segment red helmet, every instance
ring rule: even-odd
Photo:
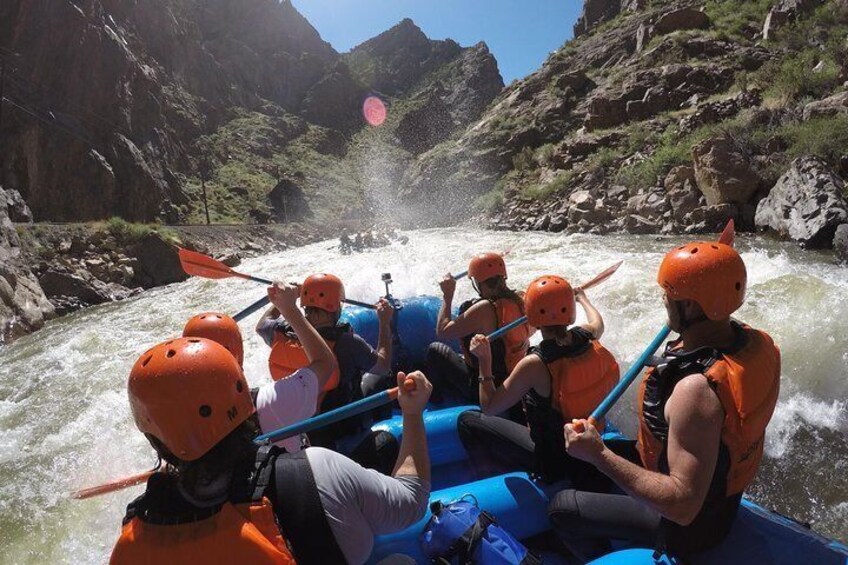
[[[174,455],[184,461],[193,461],[203,456],[255,412],[248,385],[241,369],[233,356],[222,346],[212,340],[192,337],[166,341],[145,352],[136,362],[131,371],[128,383],[128,395],[134,420],[139,430],[156,438]]]
[[[697,242],[680,246],[667,253],[663,260],[658,273],[657,280],[670,299],[675,301],[691,300],[697,303],[709,319],[718,320],[727,318],[743,304],[746,290],[747,278],[746,268],[741,257],[735,249],[728,245],[716,242]]]
[[[183,337],[200,337],[210,339],[225,347],[236,359],[241,367],[243,365],[244,356],[243,349],[243,339],[238,325],[233,318],[225,314],[214,312],[205,312],[192,317],[186,324],[183,331]]]
[[[333,313],[341,311],[341,302],[345,299],[345,293],[342,281],[334,275],[328,274],[315,274],[306,278],[300,289],[300,299],[302,307],[315,307]]]
[[[468,276],[478,284],[496,276],[500,276],[506,279],[507,277],[505,262],[502,255],[497,253],[488,252],[486,253],[481,253],[472,258],[468,267]]]
[[[524,299],[527,318],[529,324],[535,327],[540,327],[570,325],[574,323],[576,316],[576,306],[573,288],[567,280],[558,276],[549,275],[540,277],[531,282],[527,289]]]

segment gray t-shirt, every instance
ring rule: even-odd
[[[349,564],[358,565],[364,563],[372,553],[374,536],[396,532],[412,525],[424,516],[427,506],[431,487],[430,482],[417,477],[407,476],[393,478],[363,467],[341,454],[319,447],[309,447],[306,452],[328,523],[340,548]]]

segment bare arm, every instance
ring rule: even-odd
[[[268,289],[268,294],[271,301],[291,326],[302,346],[309,362],[308,368],[312,370],[318,378],[319,390],[323,390],[332,373],[336,367],[336,359],[331,349],[313,326],[306,319],[296,303],[299,293],[296,286],[277,283]]]
[[[272,306],[271,308],[267,310],[260,318],[257,323],[254,330],[258,333],[260,333],[264,324],[270,320],[275,320],[280,317],[280,313],[277,308]]]
[[[684,526],[690,524],[698,514],[706,497],[717,461],[722,423],[724,415],[720,402],[702,375],[690,375],[677,384],[666,406],[666,416],[669,423],[668,457],[669,475],[647,470],[616,455],[603,445],[594,426],[580,419],[586,431],[577,433],[574,424],[566,424],[566,441],[569,453],[590,462],[611,478],[628,494],[654,509],[670,520]],[[584,451],[590,443],[598,443],[595,453]]]
[[[458,339],[470,334],[483,333],[488,333],[497,329],[497,318],[495,310],[489,301],[482,301],[477,303],[453,320],[448,322],[438,334],[438,338],[443,340]]]
[[[398,457],[392,476],[415,476],[429,482],[431,477],[431,473],[426,433],[423,420],[423,412],[432,391],[432,386],[421,372],[417,371],[408,375],[397,373],[397,385],[399,389],[398,399],[403,415],[403,434]],[[415,390],[407,390],[405,384],[408,379],[412,379],[415,384]]]
[[[582,289],[575,289],[575,299],[583,308],[587,316],[587,322],[580,326],[590,332],[595,339],[600,339],[604,332],[604,324],[603,319],[599,312],[591,303]]]
[[[486,337],[479,334],[472,339],[471,352],[478,358],[480,379],[479,388],[481,410],[484,414],[491,415],[499,414],[517,404],[531,388],[543,394],[550,391],[550,381],[547,369],[542,361],[536,355],[529,355],[523,358],[516,366],[501,387],[496,387],[492,375],[492,364],[490,343]]]
[[[380,375],[386,375],[391,371],[392,353],[392,344],[393,338],[391,330],[391,322],[394,310],[390,304],[385,299],[381,299],[377,304],[377,314],[379,322],[379,333],[377,349],[376,350],[377,360],[370,370],[370,372]]]

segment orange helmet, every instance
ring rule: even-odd
[[[225,347],[236,359],[241,367],[243,365],[244,356],[243,349],[243,339],[237,323],[233,318],[225,314],[214,312],[205,312],[192,317],[186,324],[182,333],[183,337],[200,337],[212,340]]]
[[[524,299],[529,324],[535,327],[570,325],[574,323],[576,316],[576,306],[573,288],[567,280],[558,276],[547,275],[538,278],[531,282],[527,289]]]
[[[248,385],[241,369],[233,356],[222,346],[212,340],[192,337],[166,341],[145,352],[136,362],[131,371],[128,383],[128,394],[134,420],[139,430],[155,437],[178,458],[185,461],[192,461],[200,458],[255,412]]]
[[[472,258],[468,267],[468,276],[476,282],[480,283],[496,276],[507,278],[506,266],[502,255],[497,253],[488,252],[486,253],[481,253]]]
[[[334,275],[328,274],[315,274],[306,278],[300,289],[300,299],[302,307],[315,307],[332,313],[341,311],[341,304],[345,297],[344,287],[342,281]]]
[[[745,295],[747,278],[746,268],[741,257],[735,249],[728,245],[716,242],[697,242],[680,246],[667,253],[663,260],[658,273],[657,280],[670,299],[675,301],[692,300],[698,304],[709,319],[716,320],[727,318],[743,304]]]

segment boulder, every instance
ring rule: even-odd
[[[801,15],[814,9],[817,4],[817,0],[780,0],[770,9],[763,26],[762,35],[764,40],[768,40],[770,36],[778,29],[791,21],[795,20]]]
[[[135,272],[138,283],[145,288],[164,285],[185,280],[189,277],[182,269],[177,250],[173,244],[167,241],[159,234],[154,231],[145,235],[143,239],[129,250],[129,255],[137,260]]]
[[[19,192],[15,190],[6,189],[7,211],[10,221],[18,223],[31,223],[33,220],[32,212]]]
[[[579,37],[586,34],[597,25],[614,17],[620,12],[622,3],[621,0],[585,0],[582,11],[578,19],[573,28],[573,34],[575,38]],[[630,2],[625,3],[630,4]]]
[[[660,224],[658,222],[636,215],[628,215],[625,219],[624,224],[624,228],[627,233],[636,234],[655,234],[660,232],[661,228]]]
[[[843,263],[848,264],[848,223],[846,224],[842,224],[836,228],[833,243],[833,247],[838,260]]]
[[[752,167],[748,158],[740,152],[730,137],[726,135],[709,138],[695,145],[692,150],[695,176],[698,188],[704,196],[708,205],[727,203],[743,204],[748,202],[760,187],[760,178]]]
[[[228,267],[235,267],[241,264],[241,258],[238,252],[231,252],[226,254],[218,259]]]
[[[95,279],[88,277],[82,272],[71,274],[50,269],[40,277],[39,283],[46,294],[49,298],[58,298],[62,297],[78,299],[84,305],[93,305],[107,302],[111,299],[104,286]]]
[[[599,129],[603,129],[619,125],[627,121],[626,104],[623,99],[613,99],[602,96],[596,96],[590,100],[587,114],[584,121],[584,125],[587,131]]]
[[[844,91],[823,99],[811,102],[805,105],[803,112],[803,117],[804,121],[816,118],[829,117],[833,117],[841,114],[848,115],[848,91]]]
[[[790,168],[778,181],[767,197],[760,201],[756,210],[755,223],[758,228],[770,229],[807,247],[814,248],[829,248],[833,243],[836,230],[839,225],[848,223],[848,201],[844,195],[845,183],[822,159],[815,157],[800,157],[791,162]]]
[[[705,12],[689,7],[669,11],[659,16],[653,26],[653,30],[655,34],[667,34],[676,31],[691,29],[703,29],[708,27],[710,23],[709,18]]]
[[[726,203],[712,206],[703,206],[696,208],[686,215],[684,219],[685,231],[688,233],[712,233],[721,232],[729,220],[733,219],[738,225],[740,217],[740,211],[738,205]]]
[[[696,208],[705,204],[702,194],[698,190],[693,166],[683,165],[671,169],[663,182],[674,220],[679,223],[684,223],[686,215]]]
[[[568,220],[565,214],[559,213],[552,216],[548,228],[549,231],[554,232],[561,232],[566,228],[568,224]]]
[[[657,221],[661,219],[663,215],[671,210],[670,205],[663,190],[656,187],[648,191],[640,193],[628,199],[626,209],[629,214]]]

